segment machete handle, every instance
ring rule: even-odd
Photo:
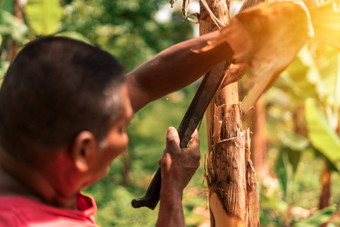
[[[153,178],[144,196],[145,197],[133,199],[131,203],[134,208],[147,207],[153,210],[157,205],[160,198],[161,180],[161,170],[159,167]]]
[[[221,62],[221,63],[217,65],[209,72],[205,76],[188,109],[183,118],[177,131],[178,131],[180,142],[180,148],[185,148],[190,140],[192,134],[196,128],[203,116],[218,87],[221,83],[224,76],[224,71],[226,66],[225,62]],[[161,180],[161,172],[159,167],[150,184],[144,197],[132,200],[131,204],[134,208],[147,207],[151,209],[155,208],[160,198]],[[227,64],[228,68],[230,64]]]

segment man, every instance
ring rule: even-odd
[[[100,180],[107,172],[112,161],[123,152],[128,143],[128,136],[125,130],[133,114],[152,101],[192,83],[216,64],[232,57],[232,52],[227,44],[223,44],[210,51],[198,54],[190,51],[205,45],[208,40],[216,36],[215,32],[204,36],[178,44],[164,51],[132,72],[125,76],[121,65],[108,53],[78,41],[59,37],[47,37],[32,42],[23,48],[9,68],[0,91],[0,140],[1,144],[0,159],[0,226],[95,226],[93,215],[96,210],[94,201],[81,193],[82,189]],[[198,167],[200,159],[198,133],[194,133],[188,148],[180,149],[177,131],[171,126],[167,133],[167,140],[163,156],[160,161],[162,172],[162,182],[159,213],[157,226],[185,226],[182,206],[182,196],[183,190]],[[228,78],[229,84],[238,78]]]

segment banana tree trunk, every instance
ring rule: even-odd
[[[209,192],[209,202],[211,226],[215,227],[226,226],[259,226],[259,201],[258,192],[255,179],[255,171],[250,160],[250,141],[249,130],[243,131],[241,115],[239,105],[238,84],[234,83],[218,90],[206,113],[208,144],[208,157],[206,169],[206,176]],[[218,19],[224,24],[228,24],[229,20],[229,1],[223,0],[208,0],[207,2],[211,10]],[[200,34],[202,35],[217,29],[217,28],[204,8],[201,4],[200,21]]]
[[[326,163],[325,166],[320,177],[321,187],[322,185],[321,193],[319,201],[319,205],[318,207],[320,210],[329,206],[330,205],[331,189],[331,179],[332,173],[328,168]]]
[[[330,205],[331,191],[331,179],[332,173],[329,169],[326,162],[324,164],[324,168],[322,172],[320,177],[321,189],[321,193],[319,199],[319,204],[318,209],[320,210],[325,208],[329,206]],[[329,224],[327,223],[323,223],[325,224],[320,225],[320,227],[325,227]]]
[[[264,96],[262,96],[257,102],[254,109],[247,114],[247,122],[251,132],[251,159],[253,163],[258,179],[265,179],[270,176],[269,172],[269,168],[267,162],[267,143],[265,131],[266,126],[266,122],[265,105]]]

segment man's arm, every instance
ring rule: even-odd
[[[180,143],[178,134],[175,128],[168,127],[166,147],[164,150],[164,154],[160,161],[162,177],[162,181],[160,197],[160,208],[157,223],[157,227],[168,227],[173,226],[180,227],[184,227],[185,225],[182,203],[183,189],[184,189],[199,166],[200,155],[198,134],[197,129],[193,134],[188,148],[181,149],[179,143]]]
[[[221,61],[231,59],[233,52],[227,43],[224,43],[209,51],[201,53],[194,53],[192,50],[201,48],[207,44],[207,42],[217,36],[219,32],[213,32],[206,35],[177,44],[165,50],[157,55],[149,61],[143,64],[135,70],[127,75],[127,81],[131,102],[134,112],[136,112],[147,104],[165,95],[182,88],[193,82],[211,69],[215,65],[221,62]]]

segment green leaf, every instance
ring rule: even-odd
[[[13,8],[14,2],[13,0],[0,0],[0,7],[1,9],[11,13],[13,12]]]
[[[276,175],[283,190],[284,196],[285,198],[287,194],[287,184],[288,178],[287,174],[286,165],[287,161],[286,163],[285,160],[288,160],[283,158],[283,154],[284,153],[280,152],[275,165],[275,169],[274,170]]]
[[[302,152],[290,149],[286,149],[287,155],[288,153],[289,162],[292,168],[292,175],[293,175],[292,177],[296,174],[298,166],[299,163],[302,155]],[[291,180],[293,180],[292,178]]]
[[[305,50],[303,49],[299,54],[297,58],[293,61],[285,71],[285,72],[282,76],[283,81],[284,79],[284,84],[278,82],[278,86],[291,96],[297,99],[297,101],[303,100],[311,97],[315,98],[319,98],[317,87],[317,83],[315,81],[311,81],[308,77],[310,71],[314,71],[311,66],[304,63],[303,58]],[[283,87],[282,85],[287,85]]]
[[[91,43],[88,38],[87,38],[83,35],[77,32],[69,31],[65,31],[67,32],[62,32],[55,35],[58,36],[65,37],[81,41],[86,43],[91,44]]]
[[[274,171],[277,177],[282,188],[284,194],[284,198],[288,198],[287,197],[289,193],[289,186],[290,180],[293,174],[291,173],[293,172],[292,167],[289,162],[288,153],[281,149],[279,154],[277,160]]]
[[[340,139],[336,132],[332,129],[323,113],[317,105],[313,99],[307,99],[305,105],[305,111],[307,123],[309,137],[312,144],[316,148],[334,165],[339,169],[340,167]]]
[[[293,132],[289,132],[286,130],[284,130],[279,133],[279,135],[280,141],[286,146],[293,150],[298,151],[302,151],[306,149],[308,147],[309,143],[308,139],[307,139],[304,137]]]
[[[285,201],[288,201],[291,197],[294,177],[298,167],[302,154],[301,150],[294,150],[284,145],[280,147],[278,158],[275,167],[275,173],[278,178],[278,179],[283,191]]]
[[[3,79],[5,74],[7,72],[8,66],[9,68],[10,63],[9,61],[1,60],[0,61],[0,81],[2,82]]]
[[[312,150],[315,156],[316,157],[324,159],[329,170],[332,171],[339,171],[339,169],[333,164],[335,163],[333,163],[316,148],[314,147],[312,147]]]
[[[24,9],[25,15],[28,21],[28,24],[37,35],[49,35],[57,32],[59,27],[59,23],[62,17],[63,11],[59,4],[59,0],[27,0],[27,3]]]
[[[293,132],[283,131],[278,135],[282,144],[280,148],[278,157],[277,162],[275,166],[275,172],[278,178],[280,184],[283,190],[285,200],[290,197],[292,190],[292,185],[295,173],[296,173],[303,151],[306,150],[309,145],[309,141],[305,138]]]
[[[321,225],[323,223],[327,222],[335,212],[335,210],[336,210],[334,206],[330,206],[330,207],[325,208],[322,210],[317,212],[306,219],[302,221],[298,222],[293,225],[293,227],[317,227]]]
[[[21,44],[25,42],[28,32],[28,28],[24,23],[20,21],[10,13],[4,10],[0,10],[0,35],[5,35],[9,36],[14,39],[17,43]]]

